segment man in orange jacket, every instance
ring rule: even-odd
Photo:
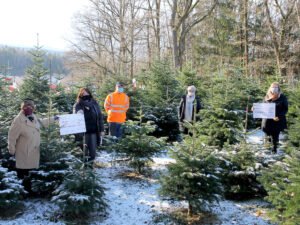
[[[109,124],[109,133],[111,136],[115,136],[119,139],[122,135],[122,124],[125,122],[126,118],[126,113],[129,107],[129,98],[124,92],[124,87],[123,83],[117,82],[115,88],[115,92],[111,93],[106,97],[104,105],[105,111],[106,111],[108,115],[107,120]]]

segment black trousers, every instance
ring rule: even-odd
[[[280,131],[272,131],[270,132],[266,132],[266,135],[271,137],[271,140],[273,144],[273,151],[276,152],[277,150],[278,145],[279,141],[279,139]]]
[[[94,160],[96,156],[97,142],[97,134],[95,133],[87,133],[89,134],[85,134],[85,141],[86,145],[87,149],[86,147],[86,151],[85,153],[87,157],[88,155],[88,161],[92,161]]]
[[[29,172],[33,170],[34,169],[21,169],[17,168],[16,171],[17,169],[17,175],[19,179],[23,180],[22,183],[24,187],[25,190],[30,194],[32,193],[31,186],[31,182],[29,178]]]

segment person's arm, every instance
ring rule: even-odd
[[[200,100],[200,99],[197,95],[196,100],[196,105],[197,103],[196,108],[196,113],[199,113],[200,109],[202,108]]]
[[[107,113],[108,113],[108,112],[111,108],[111,100],[110,95],[108,95],[105,100],[104,104],[104,108]]]
[[[15,154],[16,150],[16,144],[17,140],[19,137],[21,133],[21,126],[19,121],[18,120],[14,120],[9,129],[8,136],[8,149],[10,154],[13,155]]]
[[[128,111],[130,104],[130,98],[126,95],[125,109],[127,111]]]
[[[182,96],[180,103],[179,102],[178,113],[178,117],[180,121],[181,118],[181,114],[183,106],[184,100],[184,99]]]

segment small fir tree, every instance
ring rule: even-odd
[[[22,184],[22,181],[18,179],[15,171],[12,171],[8,172],[8,169],[1,166],[0,167],[0,216],[10,216],[6,213],[11,210],[19,208],[23,205],[20,201],[21,198],[22,200],[22,195],[26,193]]]
[[[243,128],[241,118],[235,111],[231,111],[221,108],[213,108],[211,109],[204,109],[200,111],[201,121],[196,123],[196,127],[199,133],[199,139],[206,144],[212,146],[219,146],[221,149],[225,143],[232,144],[237,143],[242,136],[242,132]]]
[[[261,184],[257,180],[258,175],[259,177],[260,171],[256,167],[258,161],[255,156],[256,151],[255,147],[252,146],[243,141],[234,145],[228,145],[224,147],[225,148],[218,153],[218,157],[220,161],[221,168],[223,169],[222,173],[222,180],[224,188],[224,196],[229,199],[249,199],[253,197],[258,197],[265,196],[266,192]]]
[[[95,211],[104,213],[106,212],[107,204],[104,195],[105,190],[99,178],[95,172],[91,169],[83,165],[80,169],[75,169],[66,177],[65,177],[64,181],[54,192],[55,196],[53,196],[52,201],[57,203],[61,210],[64,216],[69,219],[80,219],[87,218],[89,214]]]
[[[155,126],[148,123],[142,123],[142,116],[140,112],[140,121],[128,121],[126,124],[126,131],[129,135],[123,138],[112,147],[118,153],[124,155],[129,158],[130,164],[138,173],[142,173],[144,169],[152,159],[153,156],[158,153],[165,147],[165,143],[164,139],[159,139],[153,136],[149,136],[149,133],[151,133],[155,130]]]
[[[272,203],[275,209],[270,210],[269,214],[272,219],[280,224],[289,225],[296,224],[300,224],[300,179],[299,181],[300,173],[300,169],[299,165],[300,157],[300,153],[298,149],[291,152],[291,155],[286,155],[285,159],[281,162],[279,161],[275,163],[268,168],[263,171],[262,176],[260,180],[264,186],[268,193],[266,200]]]
[[[203,144],[198,137],[195,126],[189,126],[193,131],[193,137],[187,135],[181,143],[177,143],[171,150],[170,155],[177,161],[167,166],[168,170],[167,174],[163,175],[161,179],[161,185],[160,194],[172,198],[170,200],[187,201],[188,205],[188,215],[190,216],[197,212],[205,209],[208,205],[208,203],[218,200],[223,191],[219,176],[218,175],[218,161],[215,156],[214,149]]]

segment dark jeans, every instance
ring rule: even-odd
[[[109,134],[112,136],[116,136],[114,137],[121,138],[122,136],[122,123],[109,123]]]
[[[88,161],[90,161],[94,160],[96,156],[97,140],[97,135],[94,133],[87,133],[86,135],[85,133],[85,138],[86,150],[85,155],[88,156]]]

